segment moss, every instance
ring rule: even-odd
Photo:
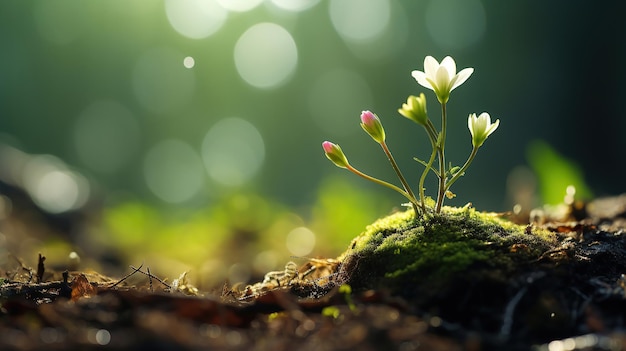
[[[494,214],[482,213],[466,205],[462,208],[445,207],[441,214],[429,215],[422,219],[415,219],[412,210],[396,213],[372,223],[366,230],[353,240],[349,248],[338,259],[353,262],[350,282],[354,287],[367,288],[382,286],[405,289],[420,286],[447,285],[452,279],[477,273],[470,268],[487,268],[492,271],[496,270],[506,275],[506,272],[515,269],[516,263],[527,262],[536,259],[556,244],[556,237],[548,231],[529,230],[524,226],[516,225]]]

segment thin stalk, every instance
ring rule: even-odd
[[[413,204],[415,212],[417,217],[418,212],[418,208],[417,208],[415,196],[412,191],[406,180],[402,174],[385,142],[384,141],[380,143],[382,148],[390,162],[399,179],[402,184],[404,189],[409,196],[413,199],[411,202]]]
[[[432,145],[433,150],[438,150],[437,142],[438,136],[436,129],[433,124],[429,119],[424,127],[425,128],[431,142],[431,147]],[[440,177],[441,179],[440,174],[437,170],[433,168],[431,163],[430,169],[435,173],[435,174],[439,179]]]
[[[438,144],[439,154],[439,188],[435,212],[440,213],[443,202],[445,197],[446,185],[445,157],[445,150],[444,148],[445,144],[447,124],[446,105],[445,103],[441,103],[442,109],[442,119],[441,140]]]
[[[472,162],[476,155],[478,150],[478,147],[473,147],[472,151],[467,160],[460,170],[454,175],[446,185],[446,191],[460,178]]]
[[[428,173],[431,168],[435,158],[438,152],[438,148],[435,146],[433,146],[433,150],[431,154],[431,156],[428,163],[421,176],[419,182],[419,191],[421,204],[423,212],[424,213],[426,213],[425,200],[424,189],[424,185],[425,179]]]
[[[425,128],[430,140],[432,145],[435,146],[437,139],[437,133],[436,129],[433,124],[430,120],[428,120],[426,125],[424,125],[424,129]]]
[[[376,178],[370,176],[358,170],[350,165],[346,165],[346,169],[359,176],[375,183],[389,188],[399,193],[409,200],[415,208],[419,204],[417,204],[415,199],[410,196],[407,192],[398,187],[394,185]],[[416,214],[417,217],[417,211]]]

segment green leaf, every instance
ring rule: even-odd
[[[412,158],[419,163],[426,167],[428,167],[428,162],[426,162],[416,157]],[[440,177],[438,170],[436,170],[431,164],[430,169],[430,170],[434,172],[437,177]]]

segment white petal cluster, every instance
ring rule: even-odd
[[[483,112],[477,117],[475,113],[469,115],[468,120],[468,127],[472,136],[472,142],[475,148],[480,147],[488,137],[491,134],[496,130],[499,125],[499,119],[492,124],[491,119],[489,113]]]
[[[466,81],[475,70],[472,68],[466,68],[457,73],[455,60],[449,56],[445,57],[440,63],[431,56],[427,56],[424,61],[424,71],[414,70],[412,74],[419,84],[434,91],[437,96],[440,103],[447,103],[451,91]]]

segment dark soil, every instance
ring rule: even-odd
[[[19,263],[2,272],[0,288],[0,350],[68,349],[157,350],[343,350],[626,350],[626,225],[626,195],[591,202],[557,218],[548,213],[540,217],[533,226],[541,226],[559,233],[559,245],[532,261],[522,262],[505,276],[491,267],[474,266],[466,272],[454,276],[450,283],[437,292],[409,284],[399,289],[391,290],[384,286],[362,287],[349,270],[359,262],[340,262],[330,259],[307,262],[295,271],[274,272],[267,281],[238,290],[225,286],[221,291],[198,293],[182,279],[170,285],[160,281],[146,269],[140,267],[129,272],[129,276],[143,277],[144,285],[130,285],[125,278],[115,279],[87,272],[45,273],[45,261],[41,258],[39,267],[31,269]],[[342,283],[349,283],[355,291],[350,293]]]

